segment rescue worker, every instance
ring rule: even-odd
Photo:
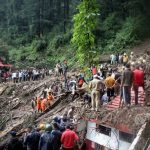
[[[43,98],[45,99],[42,99],[41,104],[41,109],[43,113],[46,109],[47,103],[47,99]]]
[[[51,105],[51,102],[54,101],[54,97],[51,91],[48,92],[47,100],[49,105]]]
[[[90,83],[89,86],[90,90],[92,90],[91,94],[92,104],[92,109],[90,110],[96,110],[97,111],[99,106],[99,102],[101,95],[101,91],[103,91],[103,89],[104,85],[102,81],[99,80],[98,75],[94,75],[93,79],[94,78]],[[95,106],[96,103],[96,108]]]
[[[43,100],[39,97],[37,97],[37,111],[40,112],[42,111],[41,106],[41,100]]]

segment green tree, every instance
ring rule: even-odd
[[[77,9],[80,11],[73,17],[74,25],[73,30],[73,34],[72,43],[76,46],[77,50],[77,57],[81,63],[85,63],[83,62],[88,61],[90,65],[92,62],[93,54],[95,53],[94,49],[95,45],[95,37],[93,33],[93,32],[96,28],[98,24],[99,7],[97,1],[98,0],[84,0],[78,5]]]

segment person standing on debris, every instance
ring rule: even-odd
[[[111,60],[111,64],[114,65],[116,62],[116,56],[117,55],[113,54],[110,56]]]
[[[96,110],[97,111],[99,106],[99,102],[101,95],[101,91],[103,91],[104,83],[103,85],[102,81],[99,80],[98,75],[94,75],[93,79],[94,78],[90,83],[89,86],[90,90],[92,90],[91,94],[92,104],[92,109],[90,110]],[[96,103],[96,108],[95,106]]]
[[[141,71],[139,67],[138,64],[133,72],[133,89],[135,93],[135,105],[139,104],[138,103],[138,93],[139,87],[144,87],[144,73],[142,69]]]
[[[52,145],[52,136],[51,132],[52,130],[52,126],[51,125],[49,126],[45,129],[45,132],[41,135],[39,143],[39,147],[38,150],[53,150],[52,147],[53,143]]]
[[[69,109],[67,117],[71,119],[73,119],[74,116],[75,106],[72,106],[70,110]]]
[[[126,64],[126,67],[123,73],[122,77],[121,86],[123,93],[123,100],[124,100],[126,105],[130,106],[131,102],[131,88],[133,81],[133,73],[130,68],[130,64]]]
[[[129,59],[127,54],[125,53],[124,52],[123,59],[123,64],[125,67],[128,62],[128,58]]]
[[[93,65],[92,70],[92,74],[93,76],[97,74],[97,69],[95,65]]]
[[[42,99],[39,97],[37,97],[37,111],[40,112],[42,111],[41,104]]]
[[[107,77],[104,82],[105,82],[105,84],[107,92],[108,101],[110,102],[112,97],[114,97],[114,92],[115,80],[111,75],[111,73],[109,73],[108,72]]]
[[[41,102],[41,109],[43,113],[46,109],[47,105],[47,99],[45,98],[43,98]]]
[[[87,83],[85,80],[83,75],[79,75],[78,82],[78,87],[81,88],[84,83],[88,84]]]
[[[63,72],[65,83],[65,88],[68,88],[67,81],[67,77],[68,67],[67,62],[68,61],[64,60],[63,68]]]
[[[51,102],[54,101],[54,97],[51,91],[48,92],[47,100],[49,104],[50,106],[51,104]]]
[[[7,144],[6,149],[7,150],[22,150],[23,148],[23,146],[20,140],[17,138],[16,133],[15,131],[11,131],[10,133],[11,137]]]
[[[70,125],[68,125],[66,129],[62,134],[61,141],[62,145],[62,149],[65,150],[74,150],[75,145],[75,141],[76,143],[79,139],[79,138],[75,132],[71,130]]]
[[[24,145],[27,146],[27,150],[37,150],[38,148],[39,141],[40,137],[40,133],[35,130],[33,130],[33,129],[30,125],[27,130],[28,133],[27,134],[24,139]]]

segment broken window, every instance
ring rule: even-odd
[[[108,136],[111,136],[111,128],[106,127],[101,125],[98,125],[97,128],[97,132],[102,133],[100,134],[104,134]]]
[[[126,142],[131,143],[132,143],[135,137],[133,134],[126,133],[121,131],[119,131],[119,139]]]

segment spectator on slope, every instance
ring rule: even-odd
[[[106,62],[102,67],[101,69],[102,73],[102,76],[105,80],[108,70],[108,66]]]
[[[22,143],[16,135],[16,132],[15,131],[11,131],[10,133],[11,137],[7,144],[6,149],[7,150],[22,150],[23,148],[23,144]]]
[[[52,144],[53,146],[52,140],[52,136],[51,132],[52,130],[52,126],[48,126],[45,130],[45,131],[41,136],[39,141],[39,145],[38,150],[53,150],[52,147],[53,149]]]
[[[117,55],[113,54],[110,56],[111,60],[111,65],[114,65],[116,62],[116,56]]]
[[[12,79],[15,84],[17,81],[17,72],[13,72],[12,75]]]
[[[144,87],[144,73],[142,69],[141,71],[138,65],[136,65],[135,70],[133,72],[133,89],[135,93],[135,105],[139,104],[138,103],[138,95],[139,87]]]
[[[97,74],[97,69],[95,65],[93,65],[91,71],[92,69],[92,74],[93,76]]]
[[[119,53],[117,53],[116,56],[116,64],[120,63],[119,62]]]
[[[108,101],[111,101],[111,98],[114,97],[114,92],[115,80],[112,76],[111,78],[111,73],[108,73],[107,77],[104,82],[105,82],[106,89],[107,93]]]
[[[92,90],[91,94],[92,104],[92,109],[90,110],[94,110],[98,111],[99,106],[99,102],[101,95],[101,91],[102,91],[104,86],[103,85],[102,81],[100,81],[98,75],[94,75],[94,79],[90,82],[89,86],[90,90]]]
[[[124,52],[123,59],[123,65],[126,66],[126,64],[127,64],[129,59],[127,54],[125,53]]]
[[[35,130],[30,126],[29,126],[27,130],[27,134],[25,136],[24,141],[24,145],[27,146],[27,150],[37,150],[38,148],[39,141],[40,137],[40,133]]]
[[[79,139],[79,138],[75,132],[71,130],[69,124],[66,128],[66,129],[62,134],[61,138],[62,148],[64,150],[74,150],[75,144]]]
[[[119,64],[123,64],[123,55],[121,54],[119,54]]]
[[[133,61],[134,55],[133,51],[132,53],[131,51],[130,57],[130,61]]]
[[[22,82],[23,77],[23,73],[21,69],[19,72],[19,82]]]
[[[131,88],[133,81],[133,73],[130,68],[130,64],[126,64],[126,67],[124,71],[122,76],[121,87],[123,91],[123,100],[125,101],[125,105],[130,106],[131,102]]]
[[[63,72],[65,83],[65,88],[68,89],[67,81],[67,77],[68,67],[67,62],[68,61],[64,60],[63,68]]]

